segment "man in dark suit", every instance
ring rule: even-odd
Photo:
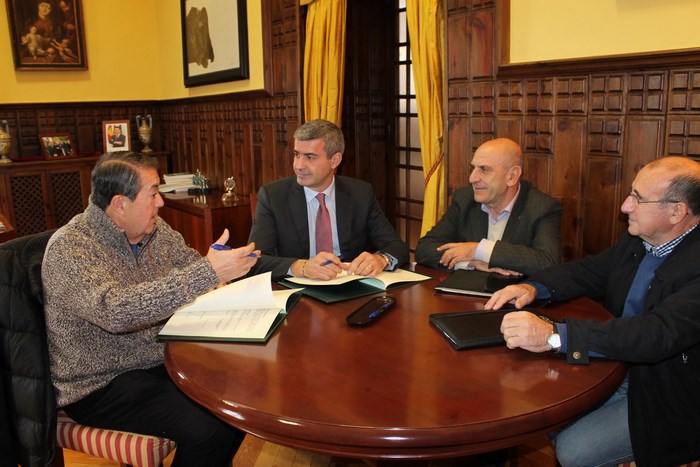
[[[523,161],[522,150],[514,141],[504,138],[500,138],[483,143],[476,151],[471,163],[470,186],[461,188],[455,191],[452,202],[442,219],[418,242],[415,255],[417,262],[434,268],[457,269],[476,269],[484,271],[494,271],[506,274],[527,274],[558,263],[561,255],[560,227],[562,208],[558,202],[534,188],[529,182],[521,180]]]
[[[116,125],[114,128],[114,132],[109,141],[111,145],[115,148],[124,148],[126,143],[125,135],[121,131],[121,126]]]
[[[335,170],[342,161],[344,142],[341,130],[331,122],[319,119],[308,122],[297,129],[294,135],[294,170],[296,175],[273,182],[261,187],[258,193],[255,217],[249,238],[263,252],[250,274],[272,271],[273,280],[288,275],[325,280],[332,279],[344,269],[351,274],[375,276],[385,270],[392,270],[409,260],[409,248],[400,238],[380,208],[371,186],[366,182],[342,176],[335,176]],[[324,250],[317,246],[316,231],[321,229],[317,223],[318,210],[323,210],[322,201],[327,207],[333,241]]]

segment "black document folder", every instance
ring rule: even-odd
[[[441,313],[431,314],[429,318],[431,324],[437,328],[440,332],[456,350],[501,345],[506,343],[500,330],[500,326],[503,316],[513,309],[494,311],[490,310],[453,313]]]
[[[504,345],[505,341],[500,330],[500,325],[505,314],[516,311],[529,311],[539,316],[543,314],[535,309],[525,308],[518,310],[511,307],[506,309],[494,310],[485,310],[445,313],[436,313],[429,316],[430,323],[437,329],[456,350],[493,346]]]
[[[455,270],[448,277],[435,287],[436,290],[443,292],[490,297],[496,291],[509,285],[518,283],[525,279],[525,276],[507,276],[495,273],[491,273],[475,270]]]

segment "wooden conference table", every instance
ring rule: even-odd
[[[167,342],[166,365],[172,378],[184,392],[229,423],[263,439],[294,448],[345,457],[392,460],[458,457],[510,447],[566,424],[610,394],[622,380],[627,368],[618,362],[598,360],[586,366],[566,364],[565,356],[551,353],[536,354],[499,347],[457,351],[428,323],[430,313],[481,309],[485,299],[435,293],[434,288],[447,273],[417,266],[416,271],[434,278],[390,291],[397,300],[396,306],[368,328],[349,328],[344,318],[370,297],[327,305],[309,297],[302,297],[267,344]],[[567,316],[606,319],[611,316],[599,305],[585,298],[564,305],[544,308],[547,314],[557,319]]]

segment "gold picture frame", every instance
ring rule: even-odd
[[[6,0],[11,39],[11,46],[16,70],[87,70],[81,0],[48,0],[44,1]]]

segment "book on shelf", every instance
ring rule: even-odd
[[[163,184],[159,186],[159,190],[161,193],[172,192],[181,192],[186,191],[191,188],[197,188],[193,181],[194,174],[190,173],[174,173],[172,174],[163,174]]]
[[[157,340],[223,341],[250,342],[266,342],[283,321],[300,296],[300,289],[272,291],[270,272],[243,279],[210,291],[198,297],[195,301],[176,310],[158,334]]]
[[[181,173],[163,174],[163,179],[165,183],[188,182],[192,182],[194,175],[193,173],[179,172]]]
[[[385,271],[374,277],[369,277],[349,274],[343,270],[336,278],[329,280],[323,280],[304,278],[288,277],[278,282],[287,287],[303,287],[302,293],[327,303],[331,303],[373,294],[391,289],[399,286],[430,279],[428,276],[402,269],[397,269],[393,271]]]
[[[448,277],[435,287],[436,291],[451,293],[480,296],[488,297],[492,296],[494,292],[508,285],[519,283],[527,277],[523,275],[517,276],[508,276],[492,272],[491,273],[477,270],[455,270]]]

